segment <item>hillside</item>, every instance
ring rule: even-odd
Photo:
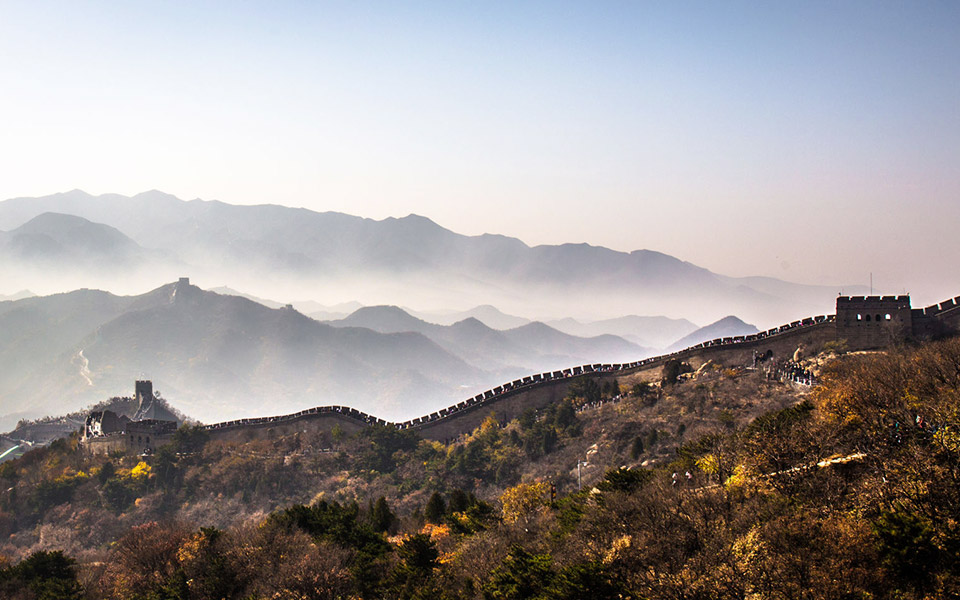
[[[718,369],[704,375],[697,383],[710,386],[710,398],[705,400],[698,384],[690,383],[661,391],[656,388],[635,388],[631,377],[622,381],[623,402],[609,401],[619,390],[586,387],[577,401],[548,408],[538,420],[521,419],[500,430],[489,427],[445,448],[434,442],[419,442],[415,434],[374,429],[337,441],[322,432],[305,431],[293,437],[264,440],[206,443],[200,455],[182,458],[179,473],[171,482],[176,489],[149,491],[129,483],[134,496],[118,497],[113,504],[96,508],[107,525],[99,539],[118,534],[127,523],[149,519],[162,495],[168,507],[178,497],[179,518],[227,528],[254,514],[298,502],[307,502],[322,492],[328,499],[342,502],[385,496],[395,512],[406,517],[426,502],[432,490],[462,489],[490,501],[517,482],[546,477],[555,482],[563,495],[576,490],[576,460],[585,460],[582,470],[584,483],[596,482],[608,468],[622,464],[658,464],[671,461],[678,445],[713,429],[747,422],[767,410],[783,408],[798,401],[794,389],[756,377],[726,377]],[[64,538],[66,523],[57,523],[52,513],[47,520],[74,555],[97,551],[79,536],[82,528]],[[0,553],[11,553],[14,547],[37,547],[35,533],[25,529],[0,546]],[[89,474],[103,460],[76,453],[65,462]],[[74,442],[62,440],[36,456],[45,456],[73,447]],[[576,413],[572,407],[606,398],[607,404]],[[117,468],[134,466],[139,458],[133,457],[117,462]],[[632,456],[636,438],[643,439],[643,450]],[[157,469],[164,459],[162,452],[150,461]],[[150,495],[135,506],[131,505],[136,494]],[[110,515],[112,509],[121,507],[131,513]],[[319,452],[333,445],[339,453]],[[5,469],[19,469],[22,462]]]
[[[0,551],[25,567],[0,567],[0,593],[33,582],[40,565],[60,564],[59,550],[79,561],[79,577],[70,567],[54,571],[63,584],[82,582],[88,597],[130,598],[171,589],[214,589],[223,598],[272,597],[305,585],[302,597],[423,597],[465,600],[502,597],[601,598],[641,597],[654,599],[743,597],[832,599],[845,597],[917,599],[955,597],[960,493],[953,483],[959,456],[949,434],[959,426],[955,408],[960,341],[955,339],[886,353],[814,357],[822,382],[816,389],[773,381],[738,365],[716,366],[676,385],[648,386],[621,379],[619,389],[592,389],[587,385],[538,415],[530,413],[501,427],[491,418],[470,435],[447,444],[422,441],[411,433],[371,427],[351,437],[298,434],[254,441],[211,441],[195,430],[182,429],[172,445],[149,457],[94,457],[65,440],[1,465]]]

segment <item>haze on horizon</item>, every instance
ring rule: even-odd
[[[0,7],[0,75],[11,84],[0,98],[0,161],[4,166],[0,197],[37,196],[79,188],[94,194],[162,190],[179,196],[241,204],[273,203],[375,218],[421,214],[460,234],[509,234],[531,245],[582,241],[619,250],[654,249],[731,276],[768,275],[803,284],[866,284],[872,271],[877,291],[955,295],[960,282],[952,273],[960,255],[953,229],[960,218],[960,111],[960,7],[953,3],[805,3],[798,5],[688,3],[681,5],[541,3],[468,5],[439,3],[304,4],[160,3],[43,2]]]

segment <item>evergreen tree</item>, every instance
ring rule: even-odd
[[[372,507],[370,520],[375,531],[380,532],[386,532],[392,527],[396,520],[395,516],[391,511],[385,497],[381,496]]]
[[[431,523],[440,523],[443,519],[446,513],[446,507],[443,499],[439,492],[434,492],[429,499],[424,510],[424,516],[427,521]]]

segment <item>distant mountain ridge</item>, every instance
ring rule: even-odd
[[[35,294],[29,290],[24,289],[17,292],[13,294],[7,295],[0,294],[0,301],[11,301],[23,299],[35,296]]]
[[[34,264],[67,265],[75,266],[85,262],[108,261],[112,267],[134,267],[147,260],[147,253],[134,241],[115,228],[72,215],[49,212],[44,212],[11,231],[0,233],[0,247],[7,260],[20,259]]]
[[[424,321],[395,306],[363,307],[342,320],[328,322],[335,326],[361,326],[383,333],[416,332],[426,336],[449,352],[485,370],[501,373],[507,378],[522,374],[566,368],[572,365],[597,362],[617,363],[637,360],[652,355],[654,350],[635,345],[617,336],[604,335],[587,338],[568,335],[537,321],[516,328],[500,331],[489,327],[478,319],[470,317],[450,325],[440,325]]]
[[[730,278],[649,249],[625,253],[586,244],[529,247],[519,240],[498,235],[465,236],[450,231],[417,214],[378,221],[332,212],[322,212],[271,205],[235,206],[216,201],[184,201],[155,190],[128,198],[114,193],[95,197],[76,190],[41,198],[18,198],[0,202],[0,230],[14,228],[45,212],[70,214],[117,229],[145,249],[159,252],[194,277],[224,277],[256,294],[267,282],[300,283],[315,290],[360,289],[392,304],[423,305],[426,297],[432,305],[462,305],[465,297],[508,309],[536,301],[555,314],[574,314],[576,307],[590,306],[591,313],[684,315],[695,320],[709,320],[732,313],[774,325],[799,315],[827,313],[837,289],[793,284],[767,278]]]
[[[219,421],[241,416],[294,412],[315,405],[344,404],[397,421],[441,408],[492,386],[523,375],[585,363],[636,361],[652,352],[611,334],[581,339],[536,322],[500,332],[471,317],[448,326],[428,323],[392,306],[363,307],[334,325],[321,323],[287,307],[272,308],[243,297],[206,291],[183,280],[134,296],[119,296],[89,289],[0,303],[0,408],[0,428],[9,428],[19,419],[67,413],[128,391],[134,379],[150,378],[176,408],[204,421]]]
[[[530,323],[531,319],[508,314],[491,305],[480,305],[466,311],[448,312],[419,312],[408,310],[410,314],[429,322],[445,325],[450,325],[468,318],[474,318],[494,329],[503,330],[515,328]]]
[[[545,322],[549,325],[561,331],[574,335],[585,337],[608,334],[619,335],[636,344],[657,348],[665,348],[672,342],[696,330],[698,326],[685,319],[672,319],[660,316],[656,317],[631,315],[621,317],[589,322],[582,322],[569,318]]]
[[[680,350],[708,341],[720,338],[750,335],[759,331],[754,325],[746,323],[734,316],[728,316],[709,325],[702,327],[678,340],[666,349],[670,352]]]
[[[133,380],[147,374],[176,407],[202,420],[220,420],[235,415],[267,414],[318,405],[343,403],[398,418],[438,408],[462,394],[461,389],[480,389],[499,380],[451,355],[419,333],[380,334],[365,328],[333,328],[289,309],[271,309],[244,298],[214,294],[183,282],[165,285],[140,296],[119,297],[105,292],[88,290],[0,303],[0,388],[4,421],[68,412],[126,391]]]

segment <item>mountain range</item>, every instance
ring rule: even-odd
[[[112,194],[93,196],[77,190],[38,198],[17,198],[0,202],[0,241],[4,259],[0,274],[9,285],[34,288],[40,264],[54,267],[65,288],[91,286],[118,289],[117,285],[148,281],[155,285],[186,273],[199,282],[222,283],[260,295],[282,294],[292,298],[308,298],[325,305],[357,300],[364,304],[414,305],[437,310],[459,305],[493,304],[510,312],[566,315],[589,322],[626,314],[651,314],[709,322],[731,313],[770,327],[803,316],[830,312],[837,288],[794,284],[770,278],[730,278],[653,250],[621,252],[586,244],[528,246],[518,239],[497,235],[464,236],[448,230],[420,215],[374,220],[343,214],[271,205],[237,206],[215,201],[184,201],[156,190],[129,197]]]
[[[573,365],[597,362],[627,362],[652,355],[653,349],[640,347],[617,336],[605,335],[587,338],[568,335],[539,322],[533,322],[503,331],[493,329],[476,318],[470,317],[450,325],[433,324],[417,318],[398,307],[390,306],[363,307],[346,318],[328,323],[338,327],[358,326],[368,328],[381,333],[416,332],[426,336],[449,352],[484,370],[500,374],[507,380],[518,374],[561,369]]]
[[[90,289],[0,302],[0,430],[12,427],[18,419],[68,413],[107,398],[129,394],[135,379],[150,378],[177,410],[207,422],[250,416],[280,414],[324,404],[344,404],[390,419],[404,419],[430,412],[522,375],[592,362],[624,362],[649,356],[654,351],[609,334],[590,337],[573,336],[536,321],[500,332],[470,316],[451,325],[428,323],[395,306],[364,307],[341,319],[324,324],[288,306],[271,307],[241,296],[205,291],[183,279],[142,294],[127,297]]]
[[[18,418],[68,412],[115,395],[128,395],[135,378],[151,378],[177,408],[196,418],[207,421],[287,412],[322,404],[344,403],[391,418],[408,417],[448,403],[497,379],[451,355],[419,333],[382,334],[363,328],[334,328],[289,309],[272,309],[243,298],[214,294],[183,282],[163,286],[143,295],[122,297],[91,289],[0,304],[0,404],[3,408],[2,424],[8,426]]]

